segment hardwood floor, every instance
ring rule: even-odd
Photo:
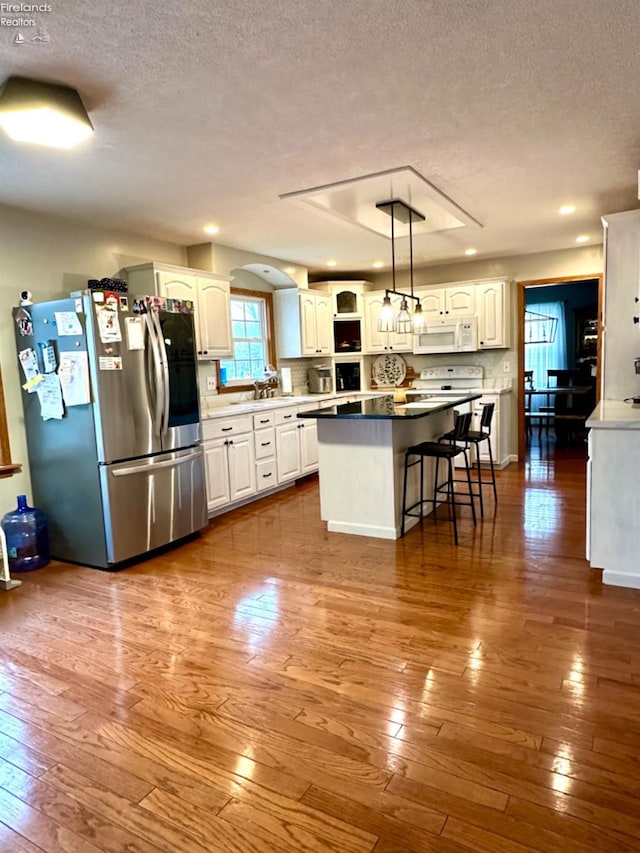
[[[453,547],[450,523],[427,520],[398,543],[327,533],[320,519],[316,479],[215,520],[200,538],[126,571],[107,573],[57,563],[22,577],[22,587],[0,595],[0,852],[54,851],[279,853],[309,851],[344,853],[469,853],[640,851],[640,593],[606,586],[584,560],[584,447],[565,459],[533,451],[528,463],[499,472],[499,503],[474,530],[467,509],[461,515],[459,548]]]

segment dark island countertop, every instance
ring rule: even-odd
[[[420,418],[464,404],[480,398],[482,393],[472,394],[467,393],[457,397],[444,397],[434,394],[412,402],[396,402],[393,395],[376,396],[349,403],[337,404],[297,414],[297,418],[328,419],[362,419],[366,420],[385,419],[405,420]]]

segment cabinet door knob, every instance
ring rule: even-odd
[[[204,353],[206,356],[208,353],[208,351],[205,350]]]
[[[234,443],[232,439],[230,440],[228,440],[228,444],[230,445],[234,445],[232,444]]]
[[[634,316],[633,319],[634,324],[636,324],[640,323],[640,317],[636,316]]]

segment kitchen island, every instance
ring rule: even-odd
[[[390,539],[399,539],[401,528],[404,453],[409,446],[435,439],[452,428],[454,408],[480,398],[479,393],[450,397],[433,396],[411,403],[395,402],[393,395],[379,396],[345,404],[339,404],[298,414],[298,418],[313,418],[317,420],[318,436],[321,518],[326,521],[329,531]],[[410,470],[408,484],[408,504],[414,503],[419,497],[418,465]],[[425,460],[425,482],[431,490],[433,473],[429,460]],[[406,530],[418,522],[417,518],[407,518]]]

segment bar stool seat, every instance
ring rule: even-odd
[[[458,506],[471,506],[474,525],[476,524],[476,517],[467,448],[465,441],[471,422],[471,413],[456,416],[454,429],[452,433],[456,438],[448,444],[437,441],[428,441],[410,447],[405,451],[401,535],[404,536],[406,516],[424,518],[424,504],[433,505],[434,519],[438,504],[448,503],[453,524],[454,540],[457,546],[458,540],[456,510]],[[468,491],[466,496],[455,492],[453,459],[460,454],[464,454],[467,477]],[[420,464],[420,499],[407,507],[407,491],[408,469]],[[432,498],[424,498],[424,458],[432,458],[436,460]],[[446,460],[448,467],[448,476],[444,483],[438,484],[439,464],[441,459]],[[462,499],[468,496],[468,500]]]

